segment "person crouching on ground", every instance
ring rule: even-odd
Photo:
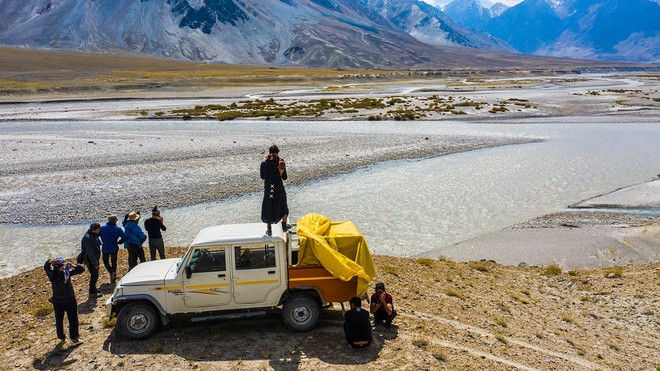
[[[150,251],[151,261],[156,260],[156,251],[158,252],[160,259],[165,259],[164,243],[161,231],[166,231],[166,227],[163,223],[163,218],[156,205],[152,211],[152,217],[144,221],[144,226],[148,236],[148,243]]]
[[[260,164],[260,176],[264,181],[264,192],[262,204],[261,215],[262,222],[267,223],[267,228],[266,235],[272,235],[272,224],[282,220],[282,229],[285,231],[292,226],[287,223],[289,211],[287,201],[287,197],[283,182],[288,176],[286,170],[286,165],[283,158],[279,158],[279,149],[277,145],[272,145],[269,149],[269,154],[265,160]]]
[[[110,276],[111,283],[115,283],[117,276],[116,277],[117,266],[117,254],[119,249],[118,244],[123,243],[126,237],[123,229],[116,224],[118,220],[117,215],[109,215],[107,224],[101,227],[102,255],[104,265]]]
[[[382,282],[375,285],[375,292],[371,297],[370,313],[374,315],[374,326],[381,324],[384,320],[385,326],[388,330],[391,326],[392,321],[397,315],[393,305],[393,297],[385,291],[385,286]]]
[[[142,245],[147,238],[138,223],[140,216],[137,212],[130,212],[125,225],[125,232],[128,245],[128,255],[129,271],[133,269],[138,264],[137,262],[138,258],[143,264],[146,260]]]
[[[76,297],[70,277],[84,272],[84,267],[79,265],[68,263],[62,258],[53,258],[46,261],[44,268],[52,287],[53,296],[50,300],[53,305],[56,324],[56,331],[61,343],[66,340],[63,324],[65,312],[69,322],[69,335],[73,345],[78,345],[82,343],[79,338],[79,327]]]
[[[369,313],[361,308],[361,299],[357,297],[352,297],[349,302],[350,306],[350,310],[345,313],[344,332],[349,345],[354,348],[364,348],[369,346],[372,341],[371,327],[369,317]]]
[[[84,261],[87,266],[90,273],[89,292],[89,298],[97,298],[102,296],[102,295],[96,286],[99,274],[99,268],[101,253],[101,246],[100,233],[101,227],[99,223],[95,221],[90,224],[90,227],[81,240],[81,248],[85,253],[85,257]]]

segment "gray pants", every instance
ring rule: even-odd
[[[160,259],[165,259],[164,242],[162,238],[149,238],[149,246],[151,258],[152,261],[157,259],[156,258],[156,251],[157,249]]]

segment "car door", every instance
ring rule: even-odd
[[[229,249],[224,246],[213,246],[211,247],[197,248],[193,251],[188,265],[191,274],[189,278],[184,273],[184,286],[183,284],[185,306],[190,308],[203,307],[210,307],[230,304],[232,296],[229,274],[227,268],[227,250]]]
[[[238,304],[243,304],[262,303],[266,301],[269,293],[281,286],[282,282],[278,270],[282,262],[277,261],[281,258],[276,253],[274,244],[245,244],[245,245],[233,245],[234,264],[233,271],[233,291],[234,301]]]

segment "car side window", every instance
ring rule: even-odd
[[[189,264],[193,273],[213,272],[222,271],[226,271],[225,247],[211,247],[209,248],[201,248],[194,251]]]
[[[235,260],[235,266],[237,270],[259,269],[266,268],[276,267],[276,261],[275,246],[267,244],[265,245],[259,245],[237,246],[234,247]]]

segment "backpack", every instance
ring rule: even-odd
[[[84,248],[81,248],[81,252],[79,254],[76,259],[76,262],[79,264],[83,264],[83,263],[86,259],[86,252]]]

